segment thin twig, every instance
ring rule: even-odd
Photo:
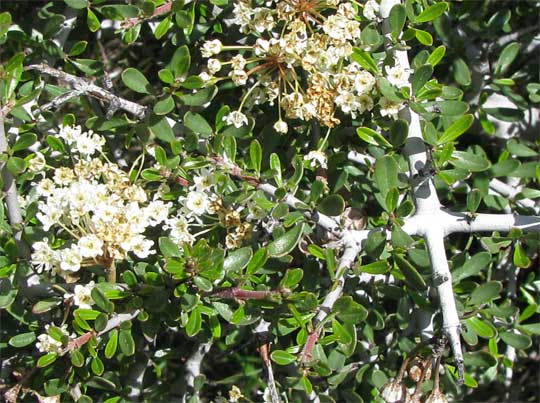
[[[80,94],[82,94],[90,96],[113,105],[135,116],[139,119],[144,119],[147,113],[148,108],[140,105],[136,103],[117,96],[114,94],[94,84],[90,80],[67,73],[44,64],[36,64],[34,65],[25,66],[25,70],[36,70],[54,77],[67,83]]]

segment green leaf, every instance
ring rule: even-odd
[[[514,61],[518,54],[520,49],[520,44],[516,42],[512,42],[506,46],[502,51],[496,64],[495,69],[495,74],[498,75],[504,74],[508,69],[512,62]]]
[[[452,158],[449,162],[457,168],[464,169],[473,172],[480,172],[489,169],[491,165],[489,161],[483,156],[477,155],[470,152],[456,151],[452,152]]]
[[[443,115],[452,116],[461,116],[469,110],[469,106],[466,102],[450,100],[439,102],[438,101],[437,105]]]
[[[195,276],[193,279],[194,284],[201,290],[205,292],[209,292],[212,291],[213,287],[212,282],[209,280],[203,277],[199,276]]]
[[[262,149],[261,145],[258,140],[257,141],[256,139],[251,142],[249,150],[250,156],[251,165],[254,170],[258,173],[261,171],[262,155]]]
[[[286,365],[290,364],[296,360],[296,357],[292,354],[286,351],[282,350],[274,350],[271,354],[271,359],[279,365]]]
[[[58,137],[50,136],[50,135],[45,138],[45,140],[51,149],[52,149],[59,152],[64,153],[65,151],[64,143]]]
[[[521,157],[536,157],[539,153],[519,141],[514,139],[510,139],[506,144],[506,147],[510,153],[516,156]]]
[[[332,322],[332,329],[334,334],[338,339],[340,343],[347,344],[351,343],[353,339],[352,337],[343,326],[337,320],[333,319]]]
[[[462,58],[459,57],[454,60],[453,65],[453,70],[454,78],[456,82],[463,86],[469,86],[471,83],[471,73],[468,66]]]
[[[422,44],[426,46],[431,46],[433,43],[433,39],[432,35],[428,32],[423,30],[417,29],[414,30],[414,31],[416,39]]]
[[[83,9],[87,7],[89,5],[88,4],[87,0],[64,0],[65,3],[70,7],[76,9]]]
[[[532,324],[523,324],[518,326],[521,331],[535,335],[540,335],[540,323],[534,323]]]
[[[367,143],[370,144],[375,145],[379,145],[379,143],[375,140],[375,136],[379,135],[378,134],[377,132],[370,128],[366,127],[361,127],[357,128],[357,133],[359,137]]]
[[[39,368],[43,368],[48,366],[55,362],[59,356],[55,353],[49,353],[47,354],[42,356],[38,359],[37,366]]]
[[[324,198],[317,206],[317,210],[326,215],[333,216],[338,216],[342,214],[345,208],[345,202],[341,195],[336,194],[332,194]]]
[[[446,52],[446,49],[444,45],[441,45],[434,50],[427,59],[426,63],[430,64],[434,67],[442,60]]]
[[[152,134],[162,141],[169,143],[175,140],[176,138],[173,131],[165,117],[151,116],[148,124],[148,128],[151,134]]]
[[[104,366],[102,361],[101,360],[98,356],[94,357],[93,356],[91,363],[91,369],[93,373],[99,376],[103,374],[104,370]]]
[[[19,137],[15,143],[10,149],[14,152],[24,150],[31,146],[32,145],[37,141],[37,136],[33,133],[24,133]]]
[[[397,206],[399,197],[399,192],[397,188],[391,188],[386,195],[385,200],[385,206],[386,204],[385,210],[390,213],[394,212]]]
[[[481,252],[476,254],[468,260],[460,267],[452,271],[453,281],[456,284],[468,277],[476,275],[482,270],[490,263],[491,259],[491,255],[487,252]]]
[[[461,117],[453,123],[446,129],[442,135],[437,141],[438,145],[444,144],[448,142],[456,140],[456,139],[468,130],[474,121],[474,117],[472,114],[468,114]]]
[[[158,25],[154,33],[155,38],[159,40],[160,39],[168,32],[172,25],[171,18],[172,17],[168,16],[162,20]]]
[[[496,333],[495,329],[487,322],[477,317],[471,317],[466,320],[466,322],[479,336],[483,338],[490,339],[494,337]]]
[[[302,279],[303,277],[303,270],[299,268],[294,268],[296,269],[288,269],[280,283],[280,287],[286,288],[290,290],[294,289]]]
[[[376,63],[370,53],[366,52],[363,50],[358,48],[354,48],[352,56],[352,59],[365,69],[369,71],[374,74],[378,74],[380,73]]]
[[[185,94],[180,94],[178,95],[180,99],[185,105],[190,106],[202,106],[208,103],[213,99],[216,94],[218,90],[216,86],[212,85],[201,89],[195,93]]]
[[[381,260],[365,265],[361,265],[358,269],[359,271],[363,273],[374,274],[385,274],[390,271],[391,268],[387,260]]]
[[[429,64],[426,64],[416,69],[414,74],[412,78],[412,90],[414,94],[417,94],[419,90],[423,88],[425,84],[429,81],[433,73],[433,66]]]
[[[120,349],[122,353],[128,356],[134,355],[135,351],[135,343],[130,329],[122,329],[119,333],[119,338],[118,342],[119,342]]]
[[[162,253],[164,257],[168,258],[169,257],[181,257],[182,253],[176,243],[173,242],[170,238],[166,237],[160,237],[158,241],[159,245],[160,252]]]
[[[280,187],[283,185],[281,170],[281,165],[279,157],[276,153],[272,153],[270,156],[270,168],[275,171],[275,174],[274,179],[277,185]]]
[[[483,198],[482,191],[481,193],[478,189],[474,189],[467,193],[467,198],[466,203],[468,212],[472,213],[476,212]]]
[[[443,14],[447,9],[449,5],[445,2],[441,2],[430,6],[417,16],[414,21],[416,23],[423,23],[428,22],[434,20]]]
[[[110,359],[116,354],[118,343],[118,331],[117,329],[113,329],[109,334],[109,339],[107,342],[104,353],[106,358]]]
[[[171,70],[176,78],[180,78],[187,74],[191,63],[191,59],[189,49],[186,44],[177,48],[172,58],[170,63],[166,67]]]
[[[36,337],[34,332],[30,332],[26,333],[22,333],[12,337],[9,339],[8,344],[16,348],[21,348],[29,345],[33,343],[36,339]]]
[[[375,164],[375,171],[374,178],[378,188],[383,198],[385,198],[389,190],[393,188],[398,188],[398,167],[397,163],[393,157],[389,156],[384,156],[378,159]]]
[[[153,110],[156,115],[165,115],[171,112],[175,107],[175,103],[173,97],[169,95],[159,101],[154,105]]]
[[[520,160],[510,158],[493,165],[490,169],[491,174],[495,177],[508,176],[512,176],[511,174],[518,169],[520,165]]]
[[[530,347],[532,343],[530,336],[522,334],[509,332],[500,332],[499,335],[501,339],[507,344],[517,349],[522,350],[526,349]]]
[[[230,253],[224,261],[223,267],[226,272],[234,271],[232,272],[238,272],[242,270],[247,266],[251,259],[253,254],[251,247],[244,247],[234,251]]]
[[[130,67],[123,71],[121,75],[123,83],[129,88],[137,93],[150,94],[152,93],[152,88],[149,82],[146,78],[140,71],[135,68]]]
[[[390,139],[389,137],[390,142],[394,148],[397,148],[404,144],[406,140],[408,135],[409,127],[408,122],[402,119],[396,119],[392,124],[390,131]]]
[[[393,254],[394,261],[402,274],[404,275],[407,282],[410,286],[416,290],[421,291],[426,290],[427,286],[422,276],[418,272],[414,266],[406,260],[399,254]]]
[[[95,32],[100,29],[101,24],[99,20],[93,11],[89,8],[87,8],[87,25],[89,29],[91,32]]]
[[[529,268],[532,263],[531,259],[528,257],[525,251],[519,242],[515,245],[513,256],[513,263],[516,267],[525,268]]]
[[[78,350],[73,350],[75,351],[70,352],[70,360],[72,364],[76,367],[81,367],[83,366],[85,362],[85,358],[83,354]]]
[[[296,246],[300,240],[303,234],[304,228],[304,224],[299,224],[294,227],[283,235],[277,239],[271,242],[267,247],[268,255],[271,257],[279,257],[284,256],[291,252]]]
[[[253,274],[255,274],[259,269],[263,267],[267,260],[268,256],[267,249],[264,247],[257,250],[250,261],[247,267],[246,272],[248,275]]]
[[[212,128],[205,118],[200,114],[189,111],[184,115],[184,125],[190,129],[195,133],[200,134],[203,138],[207,138],[211,136],[213,132]]]
[[[73,45],[69,51],[68,55],[72,57],[77,56],[81,54],[85,51],[88,44],[88,42],[86,41],[78,41]]]
[[[414,239],[400,228],[399,226],[395,226],[392,231],[391,238],[392,245],[396,248],[408,248],[414,241]]]
[[[24,159],[17,157],[13,156],[8,159],[6,166],[9,171],[15,176],[17,176],[22,173],[26,169],[27,165],[26,161]]]
[[[353,300],[351,296],[345,296],[339,298],[332,307],[332,311],[336,313],[339,320],[344,323],[359,323],[365,320],[368,315],[368,310],[360,304]]]
[[[499,296],[502,289],[501,282],[491,281],[482,284],[477,287],[471,292],[469,302],[468,300],[468,305],[475,306],[486,303]]]
[[[159,70],[158,75],[159,79],[163,82],[168,84],[172,84],[174,82],[174,78],[173,74],[171,70],[164,68],[166,69],[163,69]]]
[[[392,7],[389,16],[389,21],[391,29],[392,35],[396,40],[403,29],[406,19],[406,13],[405,8],[402,4],[397,4]]]
[[[32,313],[37,314],[39,314],[44,313],[49,311],[56,306],[57,306],[62,302],[60,299],[56,298],[48,298],[37,302],[32,308]]]
[[[97,306],[103,310],[108,313],[112,313],[114,310],[114,304],[109,301],[98,287],[94,287],[91,292],[91,296]]]
[[[484,351],[479,351],[475,352],[469,353],[464,353],[464,359],[466,368],[469,366],[474,367],[491,367],[497,364],[497,360],[490,354]]]
[[[195,309],[190,312],[188,321],[186,325],[186,332],[189,338],[194,336],[201,330],[202,326],[202,322],[201,313],[199,309]]]

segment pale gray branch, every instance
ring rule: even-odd
[[[110,92],[94,84],[90,81],[84,78],[75,76],[44,64],[36,64],[24,67],[27,70],[36,70],[54,77],[67,83],[75,90],[79,93],[87,95],[108,103],[116,107],[134,115],[139,119],[143,119],[146,116],[148,108],[128,100],[121,98]]]

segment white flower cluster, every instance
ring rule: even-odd
[[[103,263],[112,259],[125,259],[130,251],[140,258],[145,258],[153,253],[153,242],[144,236],[146,229],[164,222],[167,218],[171,204],[158,199],[148,201],[146,193],[140,186],[131,183],[127,175],[115,164],[95,158],[77,160],[73,168],[67,167],[55,168],[52,178],[45,178],[37,183],[36,190],[39,198],[37,218],[42,224],[45,231],[54,230],[70,235],[72,242],[66,242],[66,246],[60,249],[51,249],[46,238],[33,244],[32,262],[40,272],[44,270],[62,274],[67,274],[79,271],[85,264]],[[71,139],[77,136],[78,130],[63,128],[61,132],[64,139]]]
[[[354,118],[363,113],[372,111],[378,103],[381,115],[395,117],[397,107],[379,96],[376,78],[353,60],[354,47],[361,45],[361,26],[359,12],[351,2],[338,0],[322,1],[267,1],[264,7],[253,7],[249,0],[238,0],[234,5],[231,22],[239,26],[241,31],[253,39],[251,45],[227,46],[215,39],[202,44],[202,55],[209,58],[205,76],[210,82],[218,72],[222,72],[225,66],[229,69],[226,75],[238,86],[249,86],[241,104],[279,103],[280,117],[273,127],[277,133],[285,133],[289,129],[281,117],[281,109],[285,112],[285,118],[305,120],[316,119],[328,127],[333,127],[341,122],[336,115],[337,110]],[[409,72],[404,70],[400,65],[385,68],[389,82],[398,87],[408,85]],[[374,0],[367,0],[361,11],[367,20],[379,21],[379,3]],[[227,123],[239,128],[247,123],[247,117],[240,111],[234,111],[224,118]],[[243,51],[227,60],[218,60],[215,56],[225,51]],[[249,81],[253,75],[255,80]]]
[[[45,325],[45,329],[47,333],[44,333],[38,336],[38,342],[36,342],[36,347],[40,352],[45,353],[54,353],[58,354],[62,351],[63,347],[62,342],[52,337],[48,332],[51,326],[52,325]],[[67,324],[64,324],[62,327],[58,328],[65,336],[70,337],[67,328]]]
[[[80,126],[61,126],[59,131],[58,136],[64,140],[66,144],[72,148],[72,151],[79,153],[83,157],[87,158],[93,155],[97,152],[101,152],[105,142],[104,138],[92,132],[94,131],[83,132]]]
[[[194,184],[189,187],[189,191],[186,196],[179,198],[182,206],[178,211],[176,216],[167,219],[163,228],[170,230],[169,237],[178,244],[186,243],[191,244],[195,241],[195,237],[189,231],[189,226],[196,222],[200,223],[202,222],[200,217],[204,214],[209,213],[214,213],[211,210],[211,202],[215,196],[214,191],[215,186],[213,170],[208,168],[202,168],[199,173],[193,177]]]

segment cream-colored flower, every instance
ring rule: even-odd
[[[248,124],[248,119],[246,115],[239,111],[233,111],[228,114],[228,115],[224,117],[224,121],[228,124],[230,125],[234,125],[234,127],[239,128],[243,126]]]
[[[85,285],[76,285],[74,289],[73,300],[74,304],[78,306],[79,308],[84,309],[91,309],[94,302],[91,296],[91,292],[95,285],[93,281]]]

